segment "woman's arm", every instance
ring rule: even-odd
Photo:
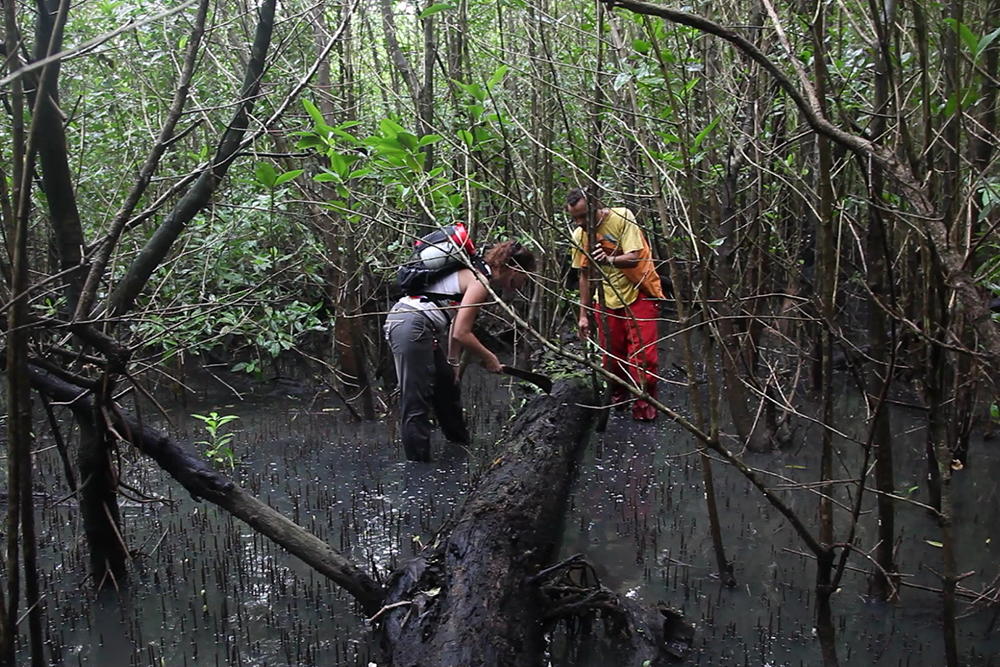
[[[472,331],[472,328],[481,306],[489,300],[489,294],[486,288],[470,270],[469,275],[460,277],[468,280],[461,304],[452,325],[452,341],[449,346],[449,350],[453,350],[453,342],[457,342],[461,349],[468,349],[479,357],[484,368],[490,372],[497,373],[501,372],[501,365],[496,355],[485,347]]]

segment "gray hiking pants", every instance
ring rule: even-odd
[[[447,363],[445,335],[440,334],[425,314],[398,304],[387,315],[384,331],[393,353],[399,383],[402,442],[407,459],[413,461],[430,461],[430,437],[432,424],[429,412],[433,409],[442,432],[449,441],[467,444],[470,440],[462,411],[459,388],[454,379],[454,369]]]

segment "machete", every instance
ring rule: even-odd
[[[546,394],[550,394],[553,387],[553,382],[549,377],[507,365],[502,365],[501,369],[503,373],[527,382],[533,384],[543,390]]]

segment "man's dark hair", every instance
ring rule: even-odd
[[[570,189],[567,195],[566,200],[567,206],[575,206],[581,199],[586,200],[587,196],[583,189],[575,186],[574,188]]]

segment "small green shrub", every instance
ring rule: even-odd
[[[201,445],[206,456],[217,464],[228,465],[231,469],[235,469],[235,457],[231,444],[234,437],[233,433],[222,433],[222,427],[240,417],[233,415],[220,415],[213,410],[209,415],[192,414],[191,416],[203,422],[205,431],[208,435],[208,439],[199,441],[195,444]]]

